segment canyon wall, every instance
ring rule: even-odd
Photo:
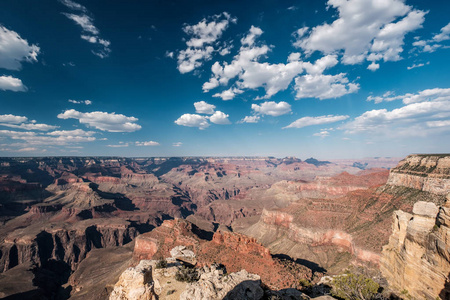
[[[383,247],[380,269],[388,281],[391,288],[401,293],[406,290],[413,299],[428,299],[433,300],[438,298],[445,299],[450,299],[450,284],[449,280],[450,270],[450,202],[439,208],[435,204],[428,202],[418,202],[414,205],[413,214],[400,211],[395,211],[393,219],[393,232],[387,245]]]
[[[393,217],[392,234],[387,245],[383,247],[380,268],[392,289],[398,292],[408,292],[413,299],[450,299],[450,201],[450,155],[410,155],[399,163],[397,167],[392,169],[386,185],[409,188],[417,196],[409,198],[416,200],[427,200],[415,202],[412,214],[401,210],[394,211]]]
[[[447,195],[450,191],[450,155],[410,155],[400,162],[396,167],[391,170],[387,183],[389,185],[406,187],[431,193],[441,195]]]

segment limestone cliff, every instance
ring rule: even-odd
[[[450,155],[410,155],[400,162],[396,167],[391,170],[387,183],[388,185],[401,186],[432,193],[432,194],[445,195],[450,192]]]
[[[406,290],[413,299],[446,299],[450,299],[450,284],[449,280],[450,270],[450,202],[439,208],[433,203],[427,202],[417,202],[414,206],[412,214],[401,211],[394,212],[393,232],[387,245],[383,247],[380,269],[392,288],[400,292]]]

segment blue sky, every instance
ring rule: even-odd
[[[138,1],[5,0],[0,3],[0,156],[95,155],[140,156],[294,156],[305,158],[312,156],[323,159],[380,156],[404,156],[411,153],[441,153],[450,150],[450,4],[442,1],[361,0],[291,1]]]

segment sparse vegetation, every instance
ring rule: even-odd
[[[175,293],[177,291],[173,289],[168,291],[167,291],[166,295],[170,295]]]
[[[368,300],[377,299],[380,287],[378,283],[371,279],[361,274],[357,274],[347,271],[345,273],[339,276],[334,277],[332,283],[332,295],[340,298],[346,300]]]
[[[194,268],[183,266],[178,270],[178,271],[175,276],[175,279],[178,281],[191,283],[197,281],[198,281],[199,277],[197,270]]]
[[[163,258],[159,260],[158,260],[156,264],[156,268],[158,269],[162,269],[167,267],[167,261]]]
[[[305,279],[303,278],[299,280],[299,285],[303,288],[308,288],[312,287],[313,284],[307,279]]]

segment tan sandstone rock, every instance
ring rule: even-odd
[[[153,291],[152,270],[152,261],[146,260],[142,260],[136,267],[132,267],[125,270],[120,277],[118,282],[115,284],[114,289],[111,294],[109,300],[143,300],[156,299],[155,295]]]

